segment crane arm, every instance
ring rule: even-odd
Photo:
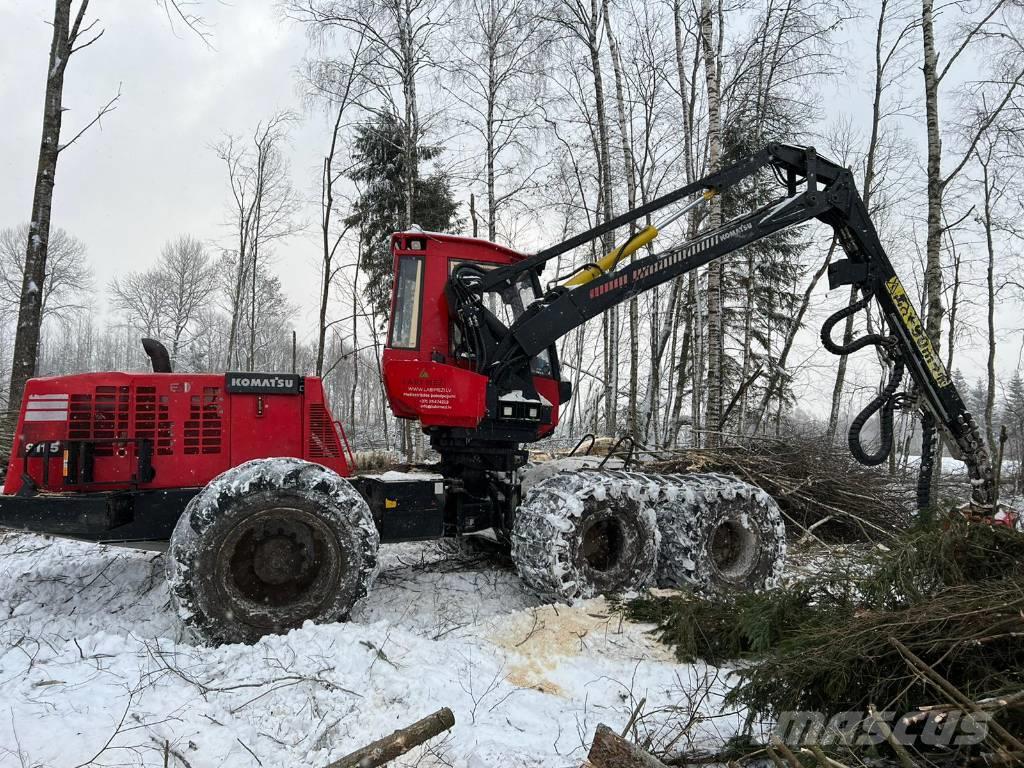
[[[771,202],[681,244],[614,269],[624,253],[633,251],[630,240],[599,263],[585,265],[575,278],[551,290],[529,307],[505,332],[497,334],[479,359],[487,361],[487,373],[500,390],[528,385],[529,360],[576,327],[620,303],[773,234],[816,219],[832,226],[847,258],[829,265],[830,288],[853,284],[863,298],[827,319],[822,330],[822,342],[831,353],[845,354],[874,345],[893,363],[889,383],[854,420],[849,433],[850,450],[861,463],[880,464],[888,457],[892,441],[893,411],[911,404],[909,396],[896,393],[905,370],[909,372],[919,398],[925,430],[921,477],[930,477],[932,425],[940,427],[951,450],[968,464],[974,503],[990,509],[995,502],[994,473],[979,429],[944,367],[875,230],[849,170],[818,156],[814,149],[772,143],[765,148],[717,172],[519,262],[481,276],[477,272],[472,285],[460,285],[460,270],[453,272],[454,321],[473,323],[474,304],[484,292],[505,290],[530,269],[538,273],[549,260],[632,221],[698,195],[721,194],[768,168],[774,171],[784,194]],[[830,333],[836,324],[873,302],[879,306],[890,334],[869,334],[845,345],[835,343]],[[872,454],[862,447],[861,430],[876,412],[880,418],[881,447]],[[927,482],[921,481],[918,488],[919,504],[928,505]],[[650,237],[649,227],[640,236]]]

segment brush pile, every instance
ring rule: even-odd
[[[774,720],[791,711],[872,713],[876,708],[904,714],[914,723],[951,711],[966,716],[976,710],[992,717],[985,743],[968,747],[875,744],[857,749],[859,759],[875,752],[911,767],[927,752],[927,761],[961,765],[985,755],[989,761],[1024,759],[1024,744],[1011,734],[1024,734],[1024,535],[1009,529],[957,518],[903,535],[894,546],[873,555],[867,566],[825,568],[812,579],[763,595],[744,594],[716,601],[686,596],[644,599],[629,603],[627,611],[634,619],[658,622],[662,640],[674,646],[680,660],[732,664],[740,681],[730,694],[731,703],[746,707],[753,717]]]
[[[912,501],[905,490],[880,468],[866,467],[855,462],[846,450],[841,450],[822,438],[795,436],[786,440],[758,439],[714,449],[686,449],[655,462],[652,470],[667,473],[690,472],[717,472],[733,475],[764,489],[777,501],[787,518],[787,523],[797,534],[816,538],[826,542],[887,540],[909,524]]]

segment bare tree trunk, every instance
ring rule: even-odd
[[[495,189],[495,157],[497,152],[495,134],[495,110],[498,87],[496,82],[494,41],[489,39],[488,74],[488,85],[486,107],[486,120],[485,137],[488,238],[493,243],[496,239],[497,204]],[[475,216],[473,225],[475,237],[476,224]]]
[[[882,53],[889,0],[882,0],[879,11],[875,39],[875,61],[871,131],[868,145],[862,191],[865,207],[871,212],[870,204],[875,187],[875,170],[881,126],[881,105],[885,74],[885,65],[891,59],[890,55],[884,58]],[[842,355],[839,360],[833,392],[826,437],[829,443],[833,443],[837,429],[848,359],[848,355]],[[853,337],[854,316],[847,317],[844,323],[843,345],[849,345]],[[857,289],[854,285],[850,290],[849,305],[857,302]]]
[[[70,18],[72,0],[56,0],[44,104],[41,140],[33,197],[32,213],[29,228],[24,274],[14,346],[8,405],[10,409],[18,408],[26,382],[35,374],[39,346],[42,315],[42,290],[45,283],[52,202],[60,143],[62,116],[62,98],[65,70],[72,51],[73,36],[80,25],[89,1],[82,0],[73,31]],[[7,429],[13,431],[13,423]]]
[[[418,169],[418,143],[419,137],[418,114],[416,100],[416,66],[412,24],[412,8],[409,0],[403,0],[399,18],[399,40],[401,52],[402,76],[406,131],[404,152],[405,156],[405,216],[404,227],[407,228],[414,223],[414,200]]]
[[[630,210],[636,207],[637,187],[635,175],[635,165],[631,145],[630,127],[627,118],[623,81],[622,64],[618,45],[613,34],[608,0],[603,0],[604,28],[609,44],[614,76],[617,113],[627,192],[627,205]],[[630,348],[629,353],[628,424],[628,433],[636,437],[639,433],[637,402],[638,391],[639,339],[639,317],[637,296],[632,296],[628,304]],[[630,237],[636,232],[636,222],[631,222],[629,230]]]
[[[360,248],[357,254],[357,262],[353,270],[352,291],[352,342],[353,378],[350,399],[350,424],[355,425],[355,404],[359,381],[360,358],[359,353],[359,337],[358,330],[359,322],[357,314],[358,310],[358,277],[360,273],[362,249]]]
[[[796,315],[790,323],[778,358],[777,365],[763,395],[759,405],[757,415],[750,433],[755,434],[765,418],[771,398],[777,393],[781,396],[781,382],[796,335],[801,326],[815,288],[831,261],[837,241],[833,240],[822,265],[814,274],[804,293]]]
[[[451,710],[446,707],[404,728],[398,729],[391,734],[329,764],[326,768],[377,768],[390,762],[454,726],[456,720]]]
[[[687,379],[686,371],[689,358],[692,373],[689,380],[691,384],[691,420],[694,430],[699,429],[701,414],[701,327],[697,293],[697,275],[695,271],[688,275],[684,306],[677,310],[677,316],[683,320],[683,334],[678,347],[679,360],[672,359],[676,372],[676,394],[672,404],[670,424],[666,424],[665,435],[665,444],[675,444],[681,427],[681,409],[684,398]],[[681,0],[673,0],[674,47],[677,81],[682,109],[683,147],[684,163],[687,180],[693,180],[697,174],[693,148],[693,124],[696,94],[696,88],[687,88],[687,82],[681,20],[683,11]],[[697,227],[697,218],[695,212],[690,215],[688,226],[688,239],[695,235]],[[694,53],[692,67],[692,78],[696,81],[700,58],[699,46]]]
[[[933,0],[922,0],[923,67],[927,138],[927,217],[925,283],[926,301],[926,332],[936,352],[940,349],[941,324],[943,312],[942,298],[941,249],[942,227],[942,186],[941,167],[942,147],[939,122],[938,99],[937,56],[935,47],[933,24]]]
[[[841,405],[848,359],[848,355],[841,355],[837,367],[836,379],[833,390],[829,419],[826,434],[826,439],[830,444],[834,441],[836,432],[838,428],[838,422]],[[843,345],[849,345],[853,338],[853,330],[854,318],[851,314],[846,319],[844,324]],[[849,305],[857,301],[858,290],[854,285],[850,290]]]
[[[317,353],[315,370],[318,377],[323,376],[324,350],[327,326],[327,313],[331,283],[333,278],[333,260],[340,236],[332,245],[331,238],[331,225],[334,202],[334,174],[333,165],[342,118],[345,107],[344,101],[337,111],[328,152],[324,159],[322,186],[321,234],[322,240],[322,277],[318,327]],[[353,325],[356,323],[354,308],[353,310]]]
[[[707,415],[705,427],[708,445],[713,447],[720,443],[722,427],[724,357],[722,280],[723,272],[721,261],[716,260],[709,265],[707,292],[708,299],[707,352],[708,367],[707,380]],[[712,16],[713,10],[712,0],[702,0],[701,11],[701,43],[703,52],[708,104],[709,123],[708,132],[708,172],[715,172],[720,165],[721,145],[720,98]],[[711,200],[709,208],[709,227],[714,228],[721,224],[721,201],[717,196]]]
[[[601,11],[598,0],[590,0],[590,14],[588,19],[587,38],[594,85],[594,95],[598,134],[598,159],[601,181],[601,198],[604,220],[608,222],[613,216],[613,202],[608,129],[600,57],[600,21]],[[605,366],[605,427],[609,434],[614,434],[616,429],[617,371],[616,314],[614,308],[602,314],[602,328],[604,332]],[[614,234],[610,233],[603,238],[604,253],[609,253],[614,246]]]
[[[986,281],[987,359],[986,364],[987,380],[986,397],[984,407],[984,419],[988,446],[991,455],[995,456],[998,447],[995,440],[994,423],[994,409],[996,389],[995,359],[996,353],[995,304],[996,293],[994,268],[995,262],[993,235],[993,217],[992,180],[990,176],[988,159],[980,163],[983,174],[983,220],[985,231],[987,256],[986,273]]]
[[[921,21],[923,45],[923,70],[927,139],[927,203],[926,258],[924,280],[926,306],[925,315],[925,332],[933,347],[936,355],[940,353],[941,327],[943,313],[941,256],[943,183],[941,171],[942,147],[939,123],[937,57],[934,38],[933,17],[933,0],[922,0],[922,12]],[[932,498],[938,500],[938,479],[940,475],[942,443],[940,439],[932,476]]]
[[[956,325],[959,306],[961,285],[961,272],[962,258],[952,237],[953,233],[950,229],[951,250],[953,266],[952,275],[951,292],[949,304],[948,321],[947,371],[953,371],[954,359],[956,335]]]
[[[754,308],[754,288],[756,279],[753,249],[747,249],[746,270],[746,283],[744,297],[744,318],[743,329],[741,371],[739,381],[742,388],[739,399],[739,412],[736,421],[736,431],[740,434],[745,434],[748,412],[748,395],[749,387],[744,385],[750,375],[753,362],[752,341]],[[772,348],[768,346],[769,355]]]

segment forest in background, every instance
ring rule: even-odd
[[[640,2],[629,0],[288,0],[276,4],[282,23],[301,24],[309,34],[308,57],[297,67],[303,102],[293,111],[270,114],[247,134],[215,137],[213,151],[223,165],[225,213],[230,232],[171,232],[155,265],[97,286],[89,267],[89,246],[52,221],[45,242],[45,278],[40,289],[24,269],[39,236],[28,221],[4,220],[0,248],[3,371],[11,370],[20,310],[36,301],[41,322],[36,374],[148,367],[138,336],[163,339],[180,370],[294,370],[323,376],[335,411],[357,446],[419,451],[423,443],[390,417],[378,377],[391,269],[386,237],[411,225],[484,237],[521,249],[567,237],[695,179],[771,140],[810,145],[853,169],[873,219],[938,348],[994,448],[1007,428],[1006,455],[1020,457],[1024,443],[1024,382],[1004,360],[1017,358],[1022,284],[1018,277],[1021,197],[1013,184],[1022,167],[1020,84],[1024,74],[1021,5],[1013,0],[846,3],[835,0]],[[629,302],[565,337],[559,348],[576,394],[564,412],[562,434],[632,434],[649,446],[715,444],[724,438],[814,429],[840,442],[847,421],[887,379],[887,360],[868,375],[843,359],[822,361],[807,353],[817,334],[827,263],[838,256],[827,228],[811,226],[770,239]],[[274,246],[312,231],[320,247],[321,285],[309,287],[320,310],[314,328],[303,323],[281,288]],[[318,203],[311,205],[296,190],[310,186],[291,166],[287,136],[299,120],[326,124]],[[678,242],[775,194],[756,182],[716,207],[698,210],[657,242]],[[56,0],[80,24],[66,30],[69,52],[103,42],[84,12],[102,4]],[[207,42],[201,3],[155,3]],[[915,451],[912,413],[903,412],[896,429],[903,459]],[[94,135],[62,134],[52,157],[65,150],[88,153]],[[852,68],[848,40],[870,47],[872,67]],[[832,405],[824,414],[802,406],[809,387]],[[617,242],[611,235],[574,261],[594,260]],[[984,349],[985,367],[959,365],[963,351]],[[846,325],[848,338],[878,325],[870,315],[865,327]],[[548,277],[571,269],[565,259]]]

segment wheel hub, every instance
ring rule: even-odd
[[[293,508],[273,508],[239,524],[232,533],[227,550],[227,567],[223,574],[228,591],[249,604],[279,607],[293,605],[310,599],[323,575],[323,554],[326,548],[328,532],[309,514]]]
[[[712,566],[726,579],[735,580],[744,576],[753,563],[759,546],[759,538],[755,532],[735,519],[730,518],[721,521],[711,536],[710,553]]]
[[[301,546],[287,538],[274,536],[258,543],[255,548],[253,563],[254,572],[259,579],[269,584],[279,585],[284,584],[303,568],[305,558]]]
[[[622,553],[623,537],[620,525],[614,518],[605,518],[594,522],[583,532],[581,544],[581,548],[584,559],[591,568],[602,572],[611,570],[618,562]]]

